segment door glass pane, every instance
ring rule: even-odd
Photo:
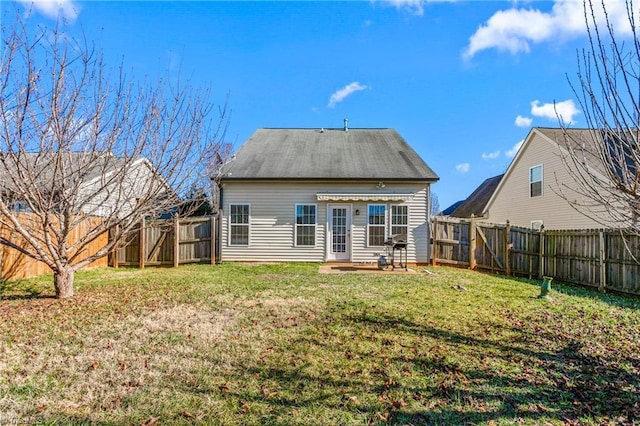
[[[332,208],[332,249],[333,253],[346,253],[347,245],[347,208]]]

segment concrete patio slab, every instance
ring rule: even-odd
[[[347,273],[370,274],[377,274],[406,275],[417,274],[418,272],[411,268],[404,269],[397,266],[394,270],[390,267],[382,270],[378,268],[376,264],[363,264],[341,263],[327,263],[329,264],[324,264],[319,267],[319,273],[324,274],[342,274]]]

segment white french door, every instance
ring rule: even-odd
[[[338,204],[338,205],[328,205],[328,223],[329,237],[328,260],[333,261],[349,261],[351,250],[351,205]]]

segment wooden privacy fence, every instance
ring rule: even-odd
[[[500,273],[533,277],[549,276],[559,281],[578,284],[595,288],[601,291],[609,290],[636,295],[640,295],[640,236],[617,229],[581,230],[536,230],[511,226],[507,224],[488,224],[475,219],[468,220],[436,217],[432,222],[432,263],[447,264]]]
[[[139,227],[124,238],[125,244],[117,249],[110,262],[111,266],[115,267],[124,266],[144,268],[146,266],[175,266],[188,263],[215,263],[217,242],[216,235],[216,223],[217,219],[214,215],[204,217],[182,218],[159,220],[142,220]]]
[[[38,276],[52,272],[50,268],[44,263],[35,260],[15,249],[5,245],[0,245],[0,280],[5,281],[15,280]],[[70,243],[76,242],[98,223],[103,219],[93,217],[87,217],[80,224],[71,230],[69,239]],[[80,255],[80,259],[86,259],[90,254],[94,254],[108,242],[108,234],[106,231],[85,247],[82,254]],[[19,246],[27,246],[20,234],[6,227],[0,225],[0,235],[4,238]],[[37,217],[32,213],[17,213],[18,219],[25,227],[36,230],[40,227],[38,223],[29,223],[32,221],[38,221]],[[107,258],[104,257],[91,263],[88,267],[107,267]]]

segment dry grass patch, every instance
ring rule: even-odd
[[[121,278],[132,274],[119,272],[109,289],[80,292],[73,300],[63,301],[47,298],[5,300],[0,306],[3,315],[0,330],[4,332],[0,344],[0,423],[85,422],[139,423],[146,421],[145,405],[153,412],[165,413],[174,409],[177,401],[185,405],[184,414],[205,403],[193,391],[207,394],[213,389],[223,393],[230,374],[244,374],[244,362],[259,360],[269,350],[271,333],[296,327],[314,318],[320,306],[312,299],[300,297],[284,298],[268,292],[248,298],[222,290],[201,297],[202,285],[189,280],[187,288],[178,285],[162,298],[144,287],[126,289],[132,282]],[[222,404],[208,398],[206,413]],[[199,293],[191,294],[174,292],[194,288]],[[180,298],[199,301],[185,303],[175,303]],[[182,416],[181,421],[191,422],[198,419]],[[162,294],[163,284],[153,283]],[[98,282],[94,277],[83,284]]]
[[[239,313],[230,308],[219,312],[204,306],[182,304],[150,311],[142,315],[132,315],[113,321],[106,321],[89,329],[76,331],[53,340],[36,340],[11,345],[6,343],[2,344],[2,356],[9,361],[0,365],[0,370],[6,379],[2,385],[8,387],[15,396],[5,395],[0,399],[0,423],[30,421],[50,415],[63,416],[84,416],[92,421],[109,419],[108,413],[119,412],[126,417],[128,410],[122,405],[134,393],[144,388],[158,390],[171,385],[173,379],[180,381],[186,380],[207,364],[207,348],[220,342],[235,326]],[[14,370],[9,373],[10,364]]]

